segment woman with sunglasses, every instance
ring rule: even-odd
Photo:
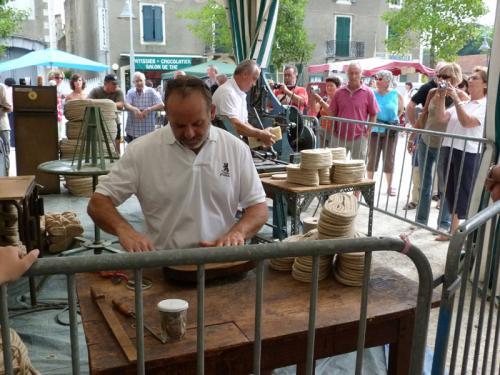
[[[444,138],[442,147],[446,156],[445,165],[449,170],[445,193],[448,206],[453,212],[452,218],[451,233],[454,233],[459,224],[459,220],[466,219],[467,212],[481,154],[481,145],[477,142],[458,139]],[[471,100],[462,100],[458,90],[451,86],[446,89],[446,94],[453,99],[454,106],[447,110],[438,112],[440,119],[448,123],[447,133],[469,137],[483,138],[484,132],[484,123],[486,111],[487,77],[487,67],[475,67],[472,74],[468,78],[468,88]]]
[[[416,214],[416,222],[427,226],[430,210],[433,181],[433,168],[436,164],[438,183],[438,191],[440,198],[440,211],[438,217],[438,228],[447,231],[450,229],[451,223],[449,208],[444,199],[444,188],[446,167],[444,163],[445,159],[441,147],[441,143],[444,137],[432,135],[423,134],[420,138],[417,148],[419,164],[419,170],[421,179],[420,186],[420,199]],[[415,124],[415,128],[417,128],[439,132],[445,132],[448,124],[439,114],[454,103],[451,98],[447,96],[447,88],[453,88],[462,81],[462,72],[460,66],[455,63],[449,63],[442,66],[437,74],[437,88],[432,89],[427,96],[424,108]],[[414,140],[417,134],[413,132],[408,139],[408,149],[410,153],[413,152]],[[468,99],[467,95],[461,91],[456,92],[462,100]],[[437,237],[436,240],[442,240],[442,237]]]
[[[395,196],[397,192],[392,186],[392,180],[396,147],[398,138],[397,131],[391,130],[383,127],[375,126],[371,128],[371,135],[368,150],[368,154],[367,175],[369,179],[373,179],[374,172],[378,170],[378,164],[381,153],[383,156],[383,171],[385,175],[387,184],[387,194],[390,196]],[[404,110],[404,101],[402,96],[392,86],[393,76],[391,72],[387,70],[383,70],[378,72],[375,78],[376,84],[376,88],[374,92],[380,110],[377,114],[377,123],[392,125],[397,125]]]

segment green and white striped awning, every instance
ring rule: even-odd
[[[228,11],[230,21],[233,43],[235,57],[238,63],[245,59],[254,59],[262,67],[266,68],[270,61],[272,45],[274,38],[278,13],[279,4],[279,0],[225,0],[225,4]]]

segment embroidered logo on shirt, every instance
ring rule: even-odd
[[[220,176],[230,177],[230,174],[229,167],[228,163],[223,163],[222,169],[220,173]]]

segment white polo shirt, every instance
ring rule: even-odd
[[[242,141],[223,130],[211,126],[208,140],[197,154],[181,145],[175,138],[169,125],[130,142],[123,156],[112,169],[109,174],[101,178],[95,191],[111,198],[114,204],[118,206],[134,193],[138,198],[145,218],[147,234],[154,244],[156,249],[167,249],[197,247],[200,241],[213,241],[226,233],[237,221],[235,217],[238,207],[245,208],[265,201],[265,194],[248,148]]]
[[[246,93],[241,90],[234,79],[232,78],[217,89],[213,95],[212,100],[216,107],[218,115],[224,115],[230,118],[235,118],[244,123],[248,123],[248,114],[246,97]]]
[[[480,138],[484,137],[484,127],[486,111],[486,97],[479,100],[471,100],[464,104],[463,105],[463,109],[468,115],[477,118],[481,125],[470,128],[463,127],[459,122],[455,105],[447,110],[450,114],[450,119],[448,123],[446,132],[450,134],[461,135],[463,136]],[[472,153],[477,153],[481,151],[479,142],[467,141],[466,146],[464,140],[458,139],[453,139],[453,148],[464,151],[464,145],[465,147],[465,152]],[[447,137],[443,141],[442,146],[451,147],[452,143],[452,139]]]

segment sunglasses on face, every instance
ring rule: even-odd
[[[446,79],[450,79],[451,77],[451,76],[443,74],[438,74],[437,76],[438,78],[446,80]]]

